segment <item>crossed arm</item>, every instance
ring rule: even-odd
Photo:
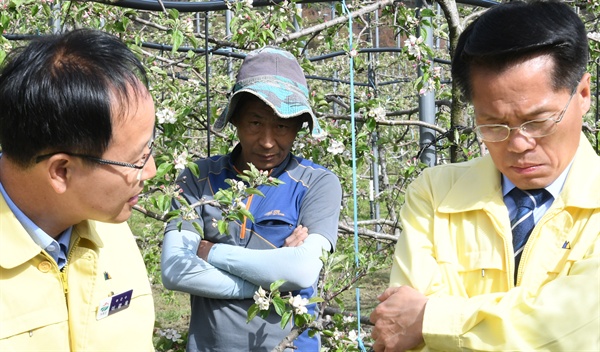
[[[251,299],[258,287],[268,288],[271,283],[277,280],[287,280],[280,288],[283,291],[297,290],[312,285],[317,278],[322,265],[320,258],[324,250],[331,251],[331,244],[324,236],[317,234],[308,234],[307,228],[299,226],[286,240],[285,247],[268,250],[258,250],[223,244],[215,244],[201,239],[197,233],[184,230],[180,231],[176,230],[169,231],[165,235],[161,260],[163,285],[168,289],[180,291],[200,296],[219,299]]]

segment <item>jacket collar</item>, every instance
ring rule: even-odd
[[[0,194],[0,267],[7,269],[11,269],[26,262],[39,254],[42,250],[33,240],[16,218],[8,206],[4,198]],[[84,221],[74,226],[73,233],[71,237],[71,245],[77,236],[87,239],[93,243],[98,248],[103,247],[103,243],[96,230],[95,221]]]
[[[580,139],[580,144],[575,156],[572,167],[568,174],[563,188],[557,201],[565,207],[572,207],[589,209],[600,208],[600,169],[600,158],[593,149],[586,136],[582,133]]]
[[[438,211],[446,213],[452,213],[493,208],[499,205],[504,205],[501,193],[501,177],[490,156],[486,156],[466,162],[467,170],[460,176],[439,205]]]

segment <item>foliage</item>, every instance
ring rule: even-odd
[[[419,136],[418,100],[423,94],[432,93],[435,97],[437,139],[433,144],[438,164],[450,161],[450,147],[456,148],[462,161],[485,153],[470,130],[470,109],[464,112],[467,121],[464,126],[453,126],[450,114],[451,89],[449,72],[448,27],[444,14],[429,5],[419,11],[410,3],[390,2],[384,7],[353,17],[353,46],[348,43],[348,21],[334,21],[346,14],[340,2],[299,4],[294,1],[278,1],[264,7],[255,6],[251,0],[224,2],[232,17],[227,32],[225,12],[189,13],[170,8],[159,11],[133,10],[102,2],[43,0],[0,0],[0,63],[13,48],[27,43],[20,35],[43,35],[72,28],[85,27],[99,28],[121,37],[140,58],[148,69],[157,113],[156,163],[158,176],[147,183],[141,211],[150,217],[142,220],[135,216],[137,238],[152,282],[160,282],[160,246],[162,242],[162,221],[175,217],[193,218],[193,204],[176,214],[169,211],[172,200],[181,198],[174,180],[185,167],[194,168],[196,158],[230,152],[235,144],[235,130],[228,128],[218,133],[207,128],[223,110],[240,61],[230,52],[243,53],[266,44],[277,44],[295,54],[309,77],[310,101],[327,136],[315,139],[303,131],[294,143],[293,152],[327,167],[339,176],[344,190],[338,246],[335,253],[324,258],[324,267],[319,289],[322,310],[331,305],[342,310],[313,328],[323,333],[324,348],[334,351],[357,350],[357,337],[369,332],[356,330],[356,321],[350,323],[341,296],[362,283],[367,276],[386,265],[400,230],[397,213],[404,200],[405,187],[428,165],[422,164]],[[257,190],[250,180],[261,179],[261,183],[274,182],[253,170],[243,188],[236,183],[216,197],[227,219],[215,224],[222,233],[226,231],[225,221],[252,217],[238,202]],[[595,92],[600,58],[599,0],[577,0],[572,5],[578,8],[590,33],[590,71]],[[186,335],[162,334],[157,331],[155,342],[158,350],[177,350],[185,341]],[[600,136],[596,105],[584,119],[584,131],[594,146]],[[269,290],[286,324],[303,314],[293,315],[289,301],[279,296],[276,287]],[[458,8],[463,20],[483,9],[464,4]],[[353,14],[371,5],[364,2],[355,2],[347,6]],[[355,86],[350,87],[349,62],[353,59]],[[381,38],[380,47],[391,47],[395,50],[368,51]],[[433,32],[433,47],[426,46],[426,28]],[[355,254],[354,229],[356,224],[359,252]],[[353,172],[357,176],[355,204],[353,194]],[[354,210],[358,213],[358,223],[354,224]],[[204,51],[207,42],[211,53]],[[351,101],[351,88],[355,98]],[[352,140],[353,127],[356,138]]]

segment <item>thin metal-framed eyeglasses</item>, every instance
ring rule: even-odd
[[[511,127],[501,124],[489,124],[479,125],[474,128],[475,132],[480,139],[486,142],[500,142],[508,139],[512,130],[518,130],[526,136],[534,138],[541,138],[553,134],[557,130],[557,125],[563,118],[576,91],[576,87],[572,92],[567,103],[556,119],[553,117],[528,121],[516,127]]]
[[[140,181],[144,169],[146,164],[153,154],[154,141],[154,137],[148,142],[147,146],[149,151],[143,157],[139,164],[134,164],[125,162],[115,161],[100,158],[84,154],[81,154],[63,151],[59,151],[46,154],[42,155],[36,157],[35,162],[38,163],[54,155],[59,154],[65,154],[70,156],[77,157],[89,160],[99,164],[108,165],[112,165],[126,167],[140,170],[137,172],[137,181]]]

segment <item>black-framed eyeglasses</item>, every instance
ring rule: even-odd
[[[516,127],[511,127],[501,124],[489,124],[479,125],[474,128],[475,132],[480,139],[486,142],[500,142],[509,138],[511,131],[516,129],[526,136],[534,138],[538,138],[550,135],[557,131],[557,125],[564,117],[572,99],[576,92],[576,88],[573,90],[567,103],[556,119],[553,117],[528,121]]]
[[[112,165],[126,167],[140,170],[137,172],[137,180],[140,181],[142,176],[143,170],[148,161],[151,157],[153,152],[154,142],[154,137],[147,143],[148,150],[149,150],[147,154],[144,154],[142,158],[138,164],[134,164],[125,162],[115,161],[104,159],[88,155],[75,153],[64,151],[59,151],[46,154],[42,155],[36,157],[35,162],[38,163],[54,155],[59,154],[65,154],[70,156],[77,157],[89,160],[99,164],[108,165]]]

